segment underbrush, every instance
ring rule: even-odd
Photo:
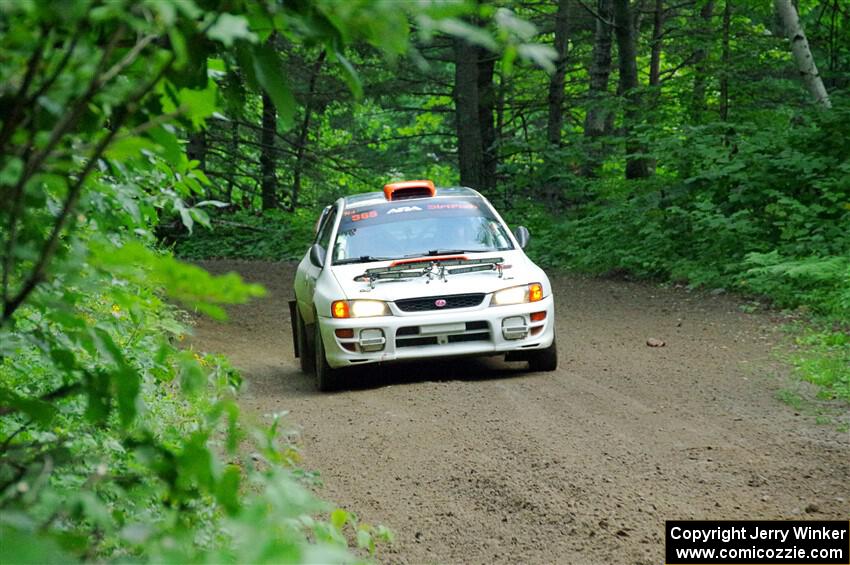
[[[775,308],[792,309],[810,320],[810,326],[797,340],[803,352],[792,361],[802,378],[821,386],[825,396],[848,401],[847,384],[850,379],[850,157],[844,146],[844,129],[850,120],[850,100],[838,97],[830,112],[812,112],[787,117],[794,127],[775,124],[771,126],[714,124],[683,129],[681,135],[652,140],[659,159],[655,177],[640,181],[625,181],[613,178],[572,179],[571,191],[576,201],[558,218],[530,199],[518,201],[508,215],[511,224],[525,223],[533,233],[528,253],[541,264],[600,275],[613,274],[688,284],[696,288],[724,289],[768,301]]]
[[[85,274],[64,288],[63,306],[45,309],[38,303],[21,311],[13,330],[2,333],[0,385],[4,409],[0,416],[0,500],[3,561],[11,563],[68,562],[72,560],[156,562],[350,562],[357,559],[348,550],[349,539],[369,554],[378,540],[392,537],[387,530],[357,523],[356,515],[321,502],[311,492],[312,476],[297,468],[298,450],[285,440],[276,414],[263,430],[243,425],[236,400],[242,379],[224,358],[182,347],[189,331],[184,313],[160,299],[158,289],[121,277],[99,291],[86,284]],[[214,279],[196,268],[179,266],[166,255],[160,255],[176,276],[210,300],[241,300],[260,291],[229,277]]]
[[[804,379],[822,387],[821,396],[827,398],[838,398],[850,404],[850,333],[821,328],[809,328],[796,338],[796,343],[802,349],[792,357],[792,362]]]
[[[210,227],[197,229],[190,233],[178,223],[170,232],[162,233],[165,243],[173,246],[174,253],[182,258],[192,260],[234,257],[243,259],[279,261],[300,259],[313,237],[318,211],[300,209],[293,213],[274,210],[258,214],[242,211],[231,212],[217,211],[210,214]]]

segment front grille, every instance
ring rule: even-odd
[[[484,301],[485,293],[474,293],[472,294],[463,294],[398,300],[395,303],[398,308],[405,312],[416,312],[462,308],[474,307],[479,305]],[[446,302],[444,306],[439,307],[435,304],[439,300],[443,300]]]
[[[401,348],[405,347],[409,347],[429,345],[434,345],[438,344],[438,338],[435,336],[431,336],[427,337],[421,337],[402,339],[396,339],[396,347]]]
[[[489,326],[486,321],[465,322],[465,328],[459,331],[452,333],[448,333],[443,336],[443,343],[458,343],[476,341],[490,341],[491,337]],[[420,326],[409,326],[399,328],[396,333],[395,344],[397,348],[436,345],[440,345],[440,337],[433,335],[420,335]]]

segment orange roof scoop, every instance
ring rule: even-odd
[[[416,198],[433,197],[436,192],[435,184],[429,180],[411,180],[386,184],[383,188],[386,199],[391,201]]]

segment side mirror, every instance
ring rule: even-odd
[[[309,253],[310,262],[315,266],[319,268],[322,268],[324,264],[326,256],[325,250],[318,244],[315,244],[311,246]]]
[[[526,227],[522,226],[518,226],[512,231],[520,247],[524,249],[527,245],[530,239],[530,235],[529,231]]]

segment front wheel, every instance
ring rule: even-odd
[[[335,390],[340,385],[340,370],[331,368],[327,362],[319,322],[317,317],[315,328],[314,350],[315,354],[314,362],[317,386],[320,391],[325,392]]]
[[[555,371],[558,365],[557,348],[555,338],[549,347],[543,349],[529,352],[528,362],[530,370],[536,372],[546,372]]]

